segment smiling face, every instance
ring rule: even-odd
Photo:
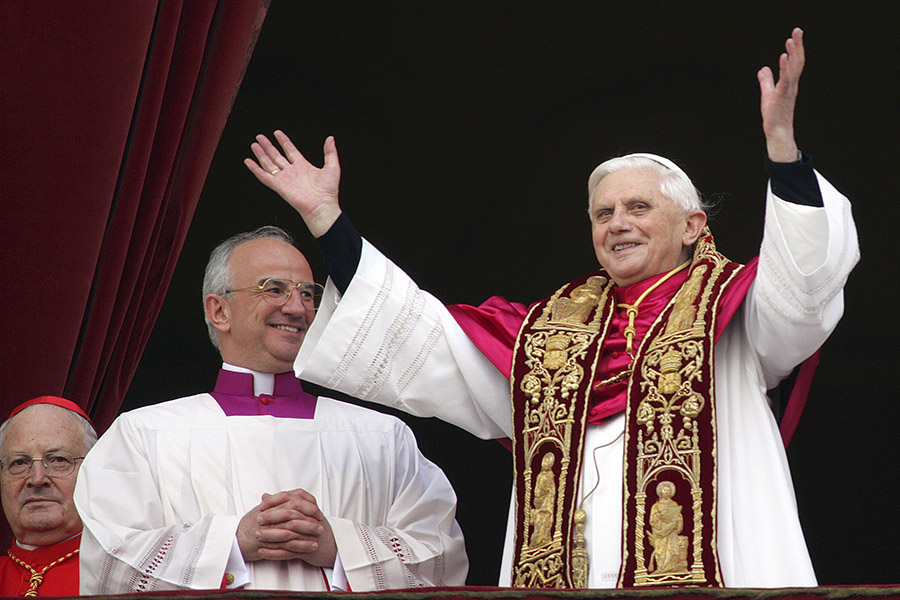
[[[65,477],[49,477],[40,460],[35,460],[27,477],[16,479],[0,473],[0,494],[5,515],[16,538],[21,543],[42,546],[53,544],[71,537],[81,531],[82,524],[73,501],[73,493],[81,461],[76,461],[76,471]],[[12,453],[24,453],[36,458],[56,449],[80,457],[85,455],[84,431],[71,411],[52,405],[35,405],[22,411],[10,422],[0,450],[0,457]]]
[[[695,243],[706,221],[706,214],[701,210],[684,212],[660,191],[660,175],[653,169],[647,167],[621,168],[602,178],[591,196],[590,209],[593,242],[597,259],[619,286],[628,286],[676,267],[689,258],[691,246]]]
[[[218,331],[222,359],[228,363],[266,373],[280,373],[290,371],[308,328],[315,315],[315,310],[305,305],[296,290],[284,306],[272,306],[254,291],[240,291],[224,296],[210,293],[206,299],[207,316]],[[297,281],[314,282],[310,266],[300,251],[282,240],[273,238],[261,238],[242,243],[231,253],[232,290],[260,284],[268,278],[288,279]]]

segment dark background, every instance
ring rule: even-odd
[[[494,293],[529,303],[596,267],[585,210],[587,174],[602,160],[629,151],[657,152],[678,162],[704,193],[722,199],[721,211],[711,222],[720,250],[743,263],[755,254],[761,234],[765,181],[756,71],[765,64],[774,66],[793,25],[804,27],[808,62],[801,83],[796,136],[822,173],[853,201],[863,258],[847,283],[845,317],[825,348],[806,412],[788,452],[807,539],[821,584],[900,583],[900,529],[894,508],[900,493],[897,368],[897,200],[894,188],[898,155],[898,3],[688,3],[634,2],[622,7],[603,2],[371,3],[273,1],[215,159],[162,312],[123,409],[212,389],[219,361],[203,325],[200,284],[209,250],[235,232],[271,223],[293,231],[321,281],[326,277],[318,253],[299,217],[241,166],[256,133],[284,129],[311,160],[320,165],[322,141],[335,134],[343,166],[342,205],[360,231],[445,303],[478,303]],[[510,457],[496,442],[479,440],[439,421],[404,417],[413,426],[423,452],[445,470],[460,495],[459,517],[472,561],[469,584],[496,583],[510,483]],[[288,449],[272,463],[294,459]]]

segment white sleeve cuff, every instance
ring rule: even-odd
[[[226,575],[226,587],[229,589],[240,588],[251,583],[251,579],[249,567],[244,560],[236,538],[235,536],[225,569]],[[231,575],[230,579],[227,575]]]
[[[348,588],[348,584],[339,553],[337,552],[334,567],[332,568],[323,568],[327,580],[331,591],[350,591]]]

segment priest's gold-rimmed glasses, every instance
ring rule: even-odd
[[[317,309],[324,291],[323,286],[317,283],[275,278],[268,278],[260,284],[232,290],[225,290],[225,295],[241,291],[251,291],[261,296],[264,301],[273,306],[282,306],[288,302],[294,290],[296,289],[303,304],[308,308]]]
[[[76,456],[64,451],[53,451],[39,457],[34,457],[26,453],[11,453],[0,457],[0,472],[11,478],[23,478],[29,475],[35,462],[40,461],[47,475],[54,477],[66,477],[73,473],[78,460],[83,460],[85,456]]]

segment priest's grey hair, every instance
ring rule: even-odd
[[[278,227],[269,225],[261,227],[255,230],[237,234],[223,241],[212,250],[209,260],[206,266],[202,289],[204,305],[206,297],[211,294],[226,295],[226,291],[233,287],[233,272],[230,261],[234,249],[241,244],[258,239],[271,238],[283,241],[293,246],[295,245],[294,239],[289,233]],[[211,342],[218,350],[220,347],[217,329],[213,326],[204,309],[204,316]]]
[[[70,414],[77,422],[82,431],[82,438],[85,453],[92,448],[97,441],[98,437],[96,432],[90,422],[82,416],[77,413],[66,408],[50,404],[36,404],[25,408],[11,418],[6,420],[0,427],[0,454],[5,454],[3,446],[10,424],[18,417],[27,411],[31,410],[37,406],[53,406]]]
[[[662,194],[671,200],[686,213],[695,210],[702,210],[709,213],[709,207],[702,199],[699,192],[685,172],[672,161],[663,157],[647,153],[636,153],[610,159],[597,166],[591,174],[588,181],[588,189],[589,209],[592,196],[599,183],[605,176],[625,168],[651,168],[660,175],[660,190]]]

